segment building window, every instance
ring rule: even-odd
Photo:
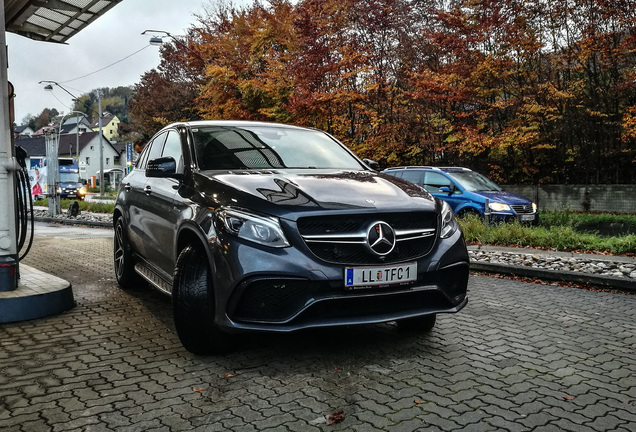
[[[106,165],[109,165],[109,162],[110,158],[106,158],[105,161]]]
[[[91,152],[92,151],[94,150],[94,146],[91,145],[90,148]]]
[[[86,157],[86,164],[89,165],[90,165],[90,157]]]

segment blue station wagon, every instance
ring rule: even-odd
[[[455,167],[408,166],[391,168],[383,171],[383,173],[404,179],[421,186],[434,196],[447,202],[459,218],[474,214],[484,218],[486,211],[486,200],[489,208],[491,221],[509,221],[516,220],[536,224],[538,220],[537,206],[534,202],[522,196],[504,190],[490,179],[481,174],[467,168]]]

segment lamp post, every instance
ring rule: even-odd
[[[96,93],[98,100],[98,115],[99,137],[99,151],[100,173],[99,177],[100,191],[100,196],[103,196],[104,192],[104,177],[103,154],[103,144],[102,121],[101,95],[98,90]],[[78,100],[78,98],[65,88],[58,83],[54,81],[46,80],[42,80],[38,84],[47,83],[47,85],[43,88],[48,91],[53,91],[53,84],[59,87],[71,96],[74,100]],[[78,164],[79,166],[79,159]]]
[[[140,35],[144,35],[148,33],[155,34],[160,33],[166,36],[171,38],[175,43],[191,53],[200,60],[204,63],[206,63],[199,53],[196,52],[182,42],[169,32],[161,30],[144,30]],[[159,46],[163,44],[163,38],[155,35],[151,37],[149,41],[150,45]]]

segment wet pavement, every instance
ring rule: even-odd
[[[636,424],[636,295],[537,284],[473,275],[469,281],[469,305],[457,314],[440,316],[431,334],[401,333],[391,324],[303,332],[290,335],[251,335],[242,337],[238,351],[222,356],[194,356],[183,349],[174,331],[169,298],[149,289],[128,292],[118,289],[112,269],[112,230],[37,224],[35,243],[24,264],[71,282],[77,306],[63,314],[36,320],[0,325],[0,430],[9,432],[70,431],[546,431],[633,431]]]

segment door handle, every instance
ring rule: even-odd
[[[123,188],[127,191],[130,191],[132,188],[130,184],[131,183],[122,183]]]
[[[145,185],[144,192],[148,195],[150,195],[152,193],[152,189],[148,184],[146,187]]]

